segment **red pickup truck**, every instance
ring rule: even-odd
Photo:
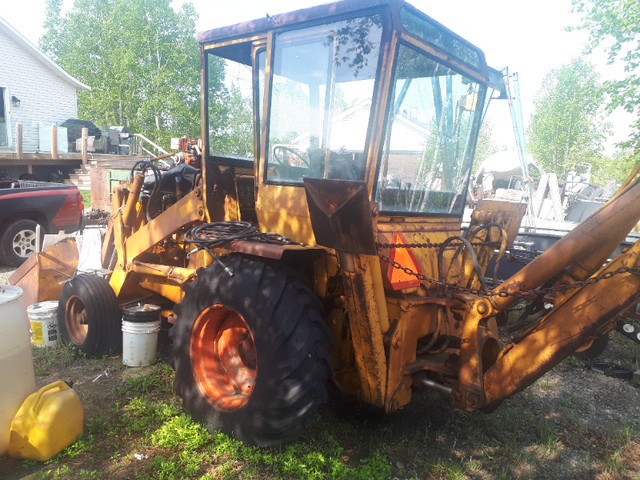
[[[62,230],[69,233],[79,229],[82,223],[83,209],[82,196],[76,186],[55,183],[19,180],[0,180],[0,260],[3,264],[16,267],[23,263],[36,249],[37,240],[36,229],[40,224],[42,237],[46,233],[57,233]]]

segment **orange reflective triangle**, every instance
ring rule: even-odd
[[[402,270],[394,267],[390,264],[388,270],[387,275],[393,289],[397,290],[419,286],[420,281],[417,277]],[[408,268],[417,273],[422,273],[418,263],[411,249],[405,248],[392,248],[390,255],[391,260],[398,263],[403,267]],[[408,243],[402,233],[396,232],[393,236],[393,244],[404,244]]]

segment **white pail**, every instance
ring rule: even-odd
[[[0,338],[0,456],[5,454],[9,445],[11,421],[26,398],[36,390],[27,316],[26,312],[19,299],[23,294],[23,290],[19,287],[2,285],[0,289],[0,328],[2,332]]]
[[[156,356],[158,333],[160,329],[161,322],[160,320],[149,322],[131,322],[123,320],[122,324],[123,340],[123,349],[122,353],[124,365],[135,367],[147,366],[151,364]]]
[[[37,347],[53,346],[57,344],[58,338],[58,330],[57,317],[58,301],[45,301],[30,305],[27,309],[27,312],[31,328],[32,336],[32,343]]]

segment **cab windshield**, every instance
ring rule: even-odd
[[[435,61],[423,53],[401,43],[399,48],[390,106],[388,112],[383,152],[378,172],[376,198],[382,212],[448,215],[461,215],[464,202],[471,165],[474,131],[479,125],[485,90],[480,84]]]
[[[288,31],[277,34],[274,48],[266,175],[268,183],[299,184],[303,177],[334,178],[357,180],[364,180],[366,141],[382,36],[382,21],[379,14],[367,17],[354,18],[301,30]]]

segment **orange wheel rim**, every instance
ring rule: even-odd
[[[248,401],[253,391],[257,375],[257,357],[254,339],[248,326],[240,314],[224,306],[217,304],[206,308],[197,318],[192,328],[190,344],[190,355],[193,374],[198,387],[212,405],[221,410],[233,411],[243,407]]]
[[[71,342],[76,345],[82,345],[86,338],[88,330],[87,312],[85,306],[80,297],[73,295],[67,301],[65,308],[65,326]]]

